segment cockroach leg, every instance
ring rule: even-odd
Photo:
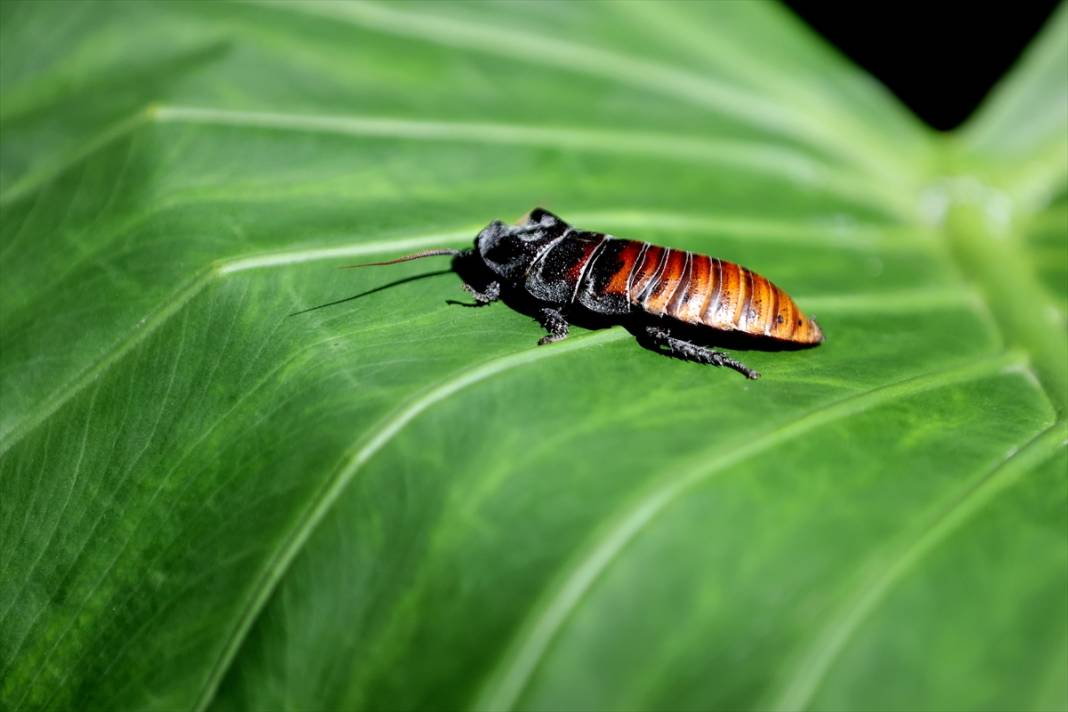
[[[538,345],[544,345],[560,341],[568,336],[569,326],[567,321],[561,310],[550,308],[541,308],[538,314],[538,321],[549,333],[540,339]]]
[[[670,330],[657,326],[646,326],[645,331],[649,339],[654,345],[666,347],[669,353],[676,357],[705,364],[731,368],[754,380],[759,378],[760,374],[721,352],[672,336]]]
[[[496,281],[492,281],[486,285],[484,291],[479,291],[472,285],[465,283],[461,285],[463,290],[470,294],[474,298],[475,302],[474,306],[486,306],[500,298],[500,284]]]

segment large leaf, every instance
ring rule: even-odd
[[[5,3],[2,7],[2,353],[0,357],[0,708],[447,709],[1064,709],[1068,704],[1068,528],[1065,309],[1068,302],[1068,14],[1061,10],[1032,52],[960,136],[935,136],[777,5],[526,3],[339,4],[304,1],[291,4]],[[813,351],[740,353],[763,380],[673,360],[639,348],[625,330],[575,331],[560,344],[537,348],[538,325],[505,307],[462,309],[456,277],[434,275],[291,318],[286,314],[436,270],[424,263],[346,272],[336,266],[436,245],[463,245],[491,218],[513,219],[542,203],[579,226],[714,254],[753,267],[787,289],[823,326],[829,341]]]

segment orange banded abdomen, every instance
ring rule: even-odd
[[[822,342],[823,336],[817,324],[802,313],[789,295],[764,277],[734,263],[698,254],[628,240],[619,250],[633,259],[623,259],[619,271],[627,270],[626,276],[616,273],[607,284],[618,289],[625,285],[627,299],[632,306],[654,315],[669,317],[688,324],[702,325],[726,331],[734,331],[796,343],[813,344]]]
[[[525,284],[527,293],[545,302],[563,304],[576,301],[592,311],[604,314],[621,314],[638,311],[687,323],[801,344],[818,344],[824,338],[818,326],[801,312],[789,295],[765,278],[734,263],[691,252],[662,247],[643,242],[613,238],[601,233],[573,232],[555,241],[528,269]]]

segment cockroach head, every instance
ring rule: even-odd
[[[535,208],[516,225],[511,226],[499,221],[493,221],[482,230],[475,239],[475,248],[488,268],[503,279],[515,279],[521,276],[549,243],[563,236],[571,229],[569,225],[551,213],[541,208]]]

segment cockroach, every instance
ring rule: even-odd
[[[755,380],[760,374],[721,352],[694,342],[692,335],[696,332],[731,332],[779,346],[812,346],[823,342],[824,336],[816,322],[804,315],[787,293],[757,273],[726,260],[575,228],[545,209],[536,208],[513,226],[494,220],[479,232],[471,249],[433,249],[386,261],[347,266],[352,267],[382,266],[434,256],[453,256],[453,268],[464,280],[462,288],[474,298],[476,306],[485,306],[511,293],[533,304],[536,317],[548,333],[537,342],[542,346],[567,337],[570,318],[584,313],[609,322],[635,324],[650,345],[683,359],[733,369]]]

